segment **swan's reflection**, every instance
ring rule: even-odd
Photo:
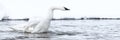
[[[24,38],[26,38],[28,40],[28,39],[33,40],[33,39],[36,40],[50,40],[50,34],[48,33],[44,33],[34,34],[28,33],[24,33]]]

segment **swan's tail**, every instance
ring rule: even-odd
[[[8,27],[14,31],[18,31],[17,30],[11,27]]]

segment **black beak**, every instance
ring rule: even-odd
[[[66,10],[71,10],[65,7],[63,8]]]

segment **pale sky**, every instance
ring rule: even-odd
[[[50,7],[55,6],[64,6],[72,10],[68,11],[55,11],[54,14],[54,18],[58,18],[69,17],[81,18],[79,17],[119,17],[120,19],[120,0],[0,0],[0,17],[3,15],[7,15],[11,17],[9,18],[21,18],[32,17],[36,16],[36,17],[45,15],[45,13],[49,12],[47,11]]]

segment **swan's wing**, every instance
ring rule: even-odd
[[[41,21],[37,20],[35,20],[31,21],[27,22],[29,23],[17,25],[12,27],[8,27],[11,29],[15,31],[25,31],[30,32],[35,29],[32,28],[36,27],[36,25]],[[27,30],[26,31],[26,29],[27,29]]]
[[[17,25],[9,27],[11,29],[14,31],[23,31],[24,29],[24,25],[26,24],[20,24],[18,25]]]
[[[27,32],[31,32],[33,29],[38,23],[39,22],[33,22],[31,23],[32,22],[25,24],[21,24],[14,26],[8,28],[12,29],[14,31],[20,31],[25,32],[23,31]],[[27,27],[27,31],[26,29]]]

